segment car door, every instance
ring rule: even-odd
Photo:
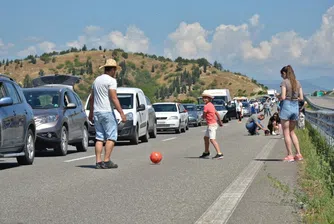
[[[155,118],[156,120],[155,116],[155,112],[153,107],[152,106],[151,102],[147,96],[145,96],[146,102],[148,109],[148,113],[149,129],[150,131],[154,128]]]
[[[14,140],[13,145],[15,147],[21,146],[24,144],[25,140],[25,133],[26,115],[25,108],[23,104],[23,99],[21,99],[17,89],[16,85],[10,82],[5,82],[5,86],[7,90],[9,96],[13,99],[12,112],[14,116],[13,119],[12,128]]]
[[[180,104],[180,111],[182,119],[182,121],[184,125],[185,126],[186,126],[188,117],[188,114],[186,110],[182,104]]]
[[[64,117],[67,118],[68,128],[68,138],[70,141],[74,139],[75,139],[76,134],[75,131],[74,117],[75,115],[75,109],[71,108],[67,108],[67,106],[70,102],[69,94],[68,92],[70,91],[65,91],[63,94],[62,99],[64,107]]]
[[[143,132],[141,133],[145,134],[147,130],[148,116],[148,109],[146,101],[145,96],[142,92],[138,92],[139,99],[139,103],[141,103],[138,105],[145,105],[145,110],[144,110],[140,112],[141,114],[141,120],[142,118],[140,126]]]
[[[76,93],[73,93],[74,96],[77,103],[77,118],[76,118],[79,128],[80,133],[79,134],[81,139],[83,136],[83,130],[84,124],[87,120],[87,116],[85,112],[85,110],[81,101],[79,97]]]
[[[76,105],[76,107],[70,109],[72,114],[71,113],[72,123],[72,127],[71,131],[73,132],[73,139],[79,139],[83,136],[82,135],[83,119],[81,115],[80,105],[78,105],[78,102],[75,97],[73,92],[71,91],[67,91],[67,94],[69,98],[69,103],[72,103]]]

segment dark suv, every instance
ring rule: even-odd
[[[33,164],[35,153],[35,125],[33,111],[29,104],[27,103],[21,88],[14,80],[7,76],[0,74],[0,157],[6,158],[9,157],[17,157],[17,162],[21,165],[29,165]]]

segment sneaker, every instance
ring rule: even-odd
[[[208,158],[210,156],[210,152],[202,152],[204,153],[200,156],[198,157],[201,158]]]
[[[94,168],[99,169],[105,169],[105,164],[102,162],[98,162],[100,163],[96,163],[96,167]]]
[[[217,155],[212,158],[213,159],[222,159],[224,157],[223,154],[215,154]]]
[[[106,169],[119,168],[117,167],[119,166],[111,161],[107,161],[109,162],[104,162],[105,168]]]
[[[300,154],[296,154],[294,158],[295,161],[302,161],[303,160],[303,156]]]
[[[294,157],[291,155],[287,156],[283,159],[283,161],[288,162],[294,162]]]

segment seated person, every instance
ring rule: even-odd
[[[246,128],[251,135],[258,135],[258,129],[262,129],[264,131],[268,129],[265,129],[261,123],[261,120],[264,120],[265,117],[264,114],[252,114],[248,119],[246,123]]]
[[[275,135],[279,133],[276,132],[279,132],[279,126],[281,122],[280,117],[279,119],[279,115],[276,111],[271,118],[270,116],[270,118],[268,122],[268,126],[267,126],[269,130],[271,135]]]

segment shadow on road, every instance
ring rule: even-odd
[[[198,156],[196,157],[183,157],[186,159],[203,159],[201,160],[205,159],[203,160],[209,159],[211,158],[199,158]]]
[[[284,160],[280,159],[253,159],[256,161],[272,162],[281,162]]]
[[[59,156],[52,150],[46,150],[44,151],[36,151],[35,157],[61,157]],[[78,151],[74,150],[68,150],[67,155],[73,154],[75,153],[79,153]]]
[[[19,167],[19,164],[18,163],[10,162],[8,163],[0,163],[0,170],[3,170],[12,168]]]
[[[94,165],[80,165],[75,167],[83,168],[86,168],[95,169],[96,166]]]

